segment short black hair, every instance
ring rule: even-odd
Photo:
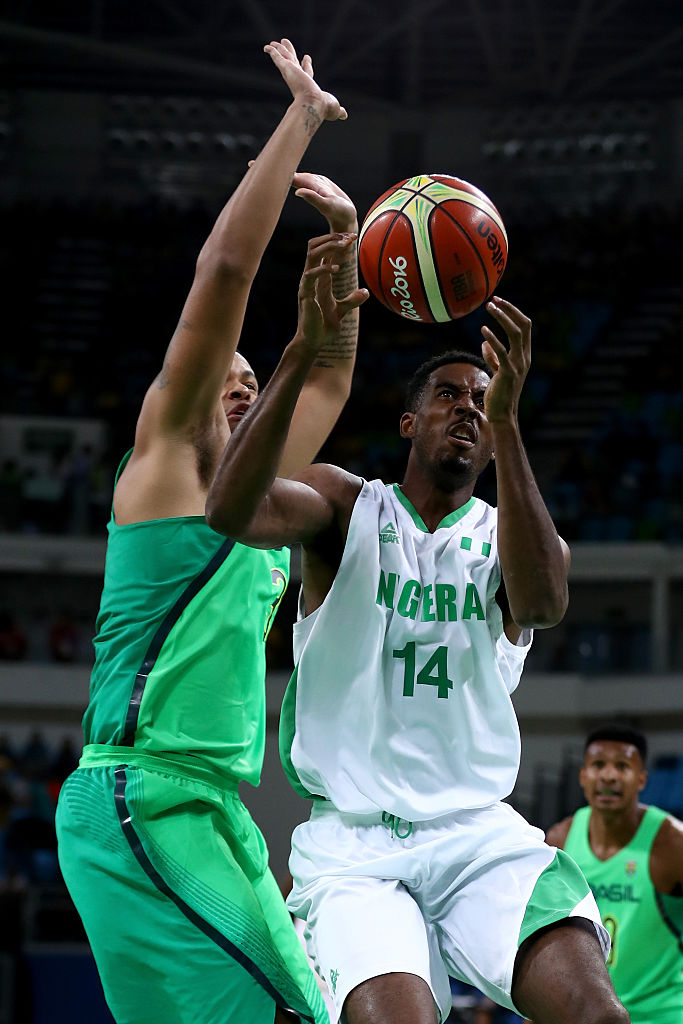
[[[584,754],[592,743],[602,740],[614,742],[621,742],[635,746],[639,751],[643,764],[647,763],[648,745],[646,735],[639,729],[625,723],[607,723],[592,730],[587,736],[584,747]]]
[[[483,371],[490,377],[494,374],[482,357],[466,351],[453,349],[432,357],[421,364],[416,370],[408,384],[405,397],[405,409],[413,413],[420,404],[430,375],[441,366],[453,363],[463,363],[470,364]]]

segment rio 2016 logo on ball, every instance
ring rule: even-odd
[[[466,315],[486,301],[494,292],[506,266],[508,248],[506,231],[498,210],[484,192],[451,174],[418,175],[397,183],[381,195],[367,213],[359,237],[359,262],[364,279],[371,293],[391,310],[409,320],[429,323],[450,321]]]

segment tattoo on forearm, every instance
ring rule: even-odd
[[[167,387],[169,383],[169,376],[167,366],[168,357],[174,347],[178,333],[183,330],[187,330],[190,326],[187,320],[181,318],[178,323],[167,349],[163,364],[161,370],[156,378],[156,387],[161,390]]]
[[[347,258],[340,262],[339,271],[333,276],[333,293],[336,299],[342,298],[348,294],[358,286],[358,267],[356,249],[355,243],[351,248]]]
[[[357,337],[356,325],[352,322],[347,325],[346,318],[342,325],[338,336],[323,347],[318,354],[315,363],[317,367],[333,368],[341,362],[352,360],[355,356]],[[350,320],[353,314],[349,314],[348,319]]]
[[[321,123],[321,118],[313,106],[305,104],[303,108],[306,113],[305,123],[304,121],[306,132],[310,138],[314,135]]]

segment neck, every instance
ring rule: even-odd
[[[475,481],[470,481],[458,483],[451,480],[439,483],[425,477],[416,466],[409,463],[401,485],[402,491],[419,514],[429,530],[433,531],[445,517],[465,504],[472,496]]]
[[[591,847],[596,856],[608,856],[626,846],[635,834],[646,810],[645,806],[636,803],[626,808],[614,811],[592,808],[589,827],[589,838]]]

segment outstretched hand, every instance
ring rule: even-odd
[[[482,346],[482,356],[494,374],[485,392],[485,412],[489,422],[495,422],[517,416],[520,394],[531,364],[531,321],[512,303],[495,296],[487,303],[486,310],[496,320],[507,336],[509,344],[509,349],[488,326],[484,325],[480,329],[484,339]]]
[[[282,75],[294,98],[315,105],[319,110],[317,115],[324,120],[345,120],[348,116],[346,110],[332,93],[324,91],[314,80],[312,58],[306,53],[299,62],[294,46],[289,39],[284,38],[279,41],[273,41],[264,47],[264,51],[268,53]]]
[[[323,175],[309,172],[296,172],[293,177],[292,186],[295,190],[295,195],[311,205],[328,220],[331,232],[347,232],[357,230],[357,212],[354,204],[350,197],[334,182]]]
[[[356,232],[336,232],[309,240],[306,263],[299,287],[298,299],[299,313],[297,336],[317,352],[338,332],[342,320],[345,315],[365,302],[369,295],[368,289],[356,288],[342,299],[334,298],[331,279],[340,266],[334,259],[343,257],[344,251],[355,242]]]

